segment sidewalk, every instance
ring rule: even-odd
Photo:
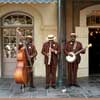
[[[36,87],[35,89],[30,91],[28,87],[27,89],[26,87],[25,92],[22,92],[20,89],[20,85],[16,84],[14,80],[12,79],[2,79],[1,77],[0,82],[0,98],[100,98],[100,77],[93,77],[91,78],[82,78],[78,79],[78,82],[80,86],[79,88],[77,87],[71,87],[66,88],[66,92],[64,93],[62,93],[62,89],[53,89],[51,88],[46,90],[45,87],[45,85],[44,80],[40,79],[37,79],[36,82]],[[62,88],[64,88],[63,86]]]

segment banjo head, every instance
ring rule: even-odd
[[[76,59],[76,55],[72,52],[68,53],[72,55],[73,56],[68,55],[67,57],[66,55],[66,60],[71,63],[75,61]]]

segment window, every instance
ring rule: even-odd
[[[32,20],[29,16],[20,14],[18,13],[19,14],[15,13],[17,14],[12,14],[8,16],[6,16],[3,20],[3,26],[12,25],[31,25],[32,24]]]
[[[90,15],[92,16],[87,16],[87,26],[99,26],[100,24],[100,16],[98,15]]]
[[[33,26],[34,28],[32,18],[26,14],[18,12],[19,13],[12,13],[3,17],[2,20],[2,24],[3,28],[2,26],[3,41],[3,52],[4,58],[16,58],[17,48],[18,42],[21,40],[18,40],[19,38],[17,34],[16,33],[16,28],[19,27],[20,27],[20,31],[22,32],[24,36],[31,35],[33,35]]]

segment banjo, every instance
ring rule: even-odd
[[[84,48],[80,50],[75,53],[73,52],[69,52],[68,56],[66,56],[66,60],[71,63],[75,61],[76,59],[76,55],[79,54],[79,53],[87,48],[92,47],[92,46],[91,42],[90,44],[87,44],[89,45]]]

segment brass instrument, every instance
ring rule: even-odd
[[[48,65],[50,65],[51,59],[51,41],[50,44],[48,56]]]

